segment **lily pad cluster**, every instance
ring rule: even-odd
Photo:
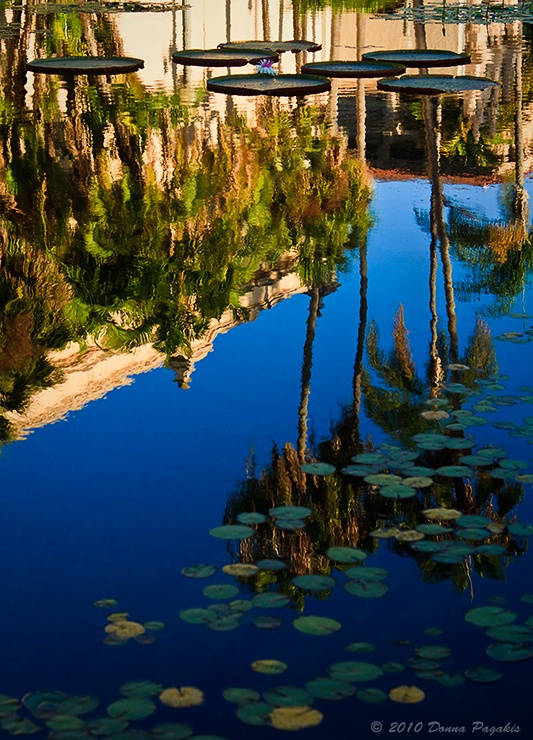
[[[148,645],[153,644],[156,640],[154,633],[159,632],[165,628],[165,624],[157,620],[153,620],[142,623],[131,620],[130,615],[126,612],[113,612],[107,616],[108,623],[104,630],[106,634],[102,641],[103,645],[116,646],[124,645],[131,640],[142,645]],[[94,601],[94,606],[109,609],[114,608],[118,603],[116,599],[108,598]]]
[[[530,615],[522,625],[516,622],[518,616],[516,612],[503,606],[495,605],[487,605],[473,608],[466,612],[465,619],[468,623],[485,629],[487,637],[491,640],[486,649],[486,654],[494,660],[503,663],[523,661],[533,657],[533,619]]]

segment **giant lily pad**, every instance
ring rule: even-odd
[[[113,57],[109,58],[92,56],[74,56],[72,57],[58,57],[35,59],[27,64],[27,69],[34,72],[51,74],[72,75],[105,75],[135,72],[144,66],[144,60],[130,57]]]
[[[362,59],[366,60],[402,64],[406,67],[424,68],[462,65],[470,63],[470,56],[467,54],[459,54],[452,51],[437,49],[402,49],[400,50],[389,50],[368,52],[362,55]]]
[[[315,42],[305,40],[273,41],[252,41],[238,41],[226,42],[219,44],[219,48],[244,50],[260,48],[270,50],[277,53],[288,51],[295,53],[302,51],[314,52],[318,51],[323,47]]]
[[[221,67],[244,66],[249,63],[254,63],[266,58],[274,60],[278,60],[278,55],[275,51],[259,47],[255,49],[240,49],[220,48],[203,50],[197,49],[187,49],[173,53],[172,58],[173,62],[185,65],[213,67]]]
[[[400,75],[405,71],[405,66],[401,64],[397,64],[368,61],[338,61],[333,60],[324,62],[313,62],[303,65],[301,73],[319,75],[334,78],[365,78],[382,77]]]
[[[328,91],[331,86],[330,80],[323,77],[307,75],[287,74],[282,74],[274,76],[266,75],[253,74],[249,75],[234,75],[212,78],[206,82],[209,91],[233,95],[263,95],[286,96],[302,96],[320,93]]]

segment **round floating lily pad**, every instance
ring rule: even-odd
[[[74,74],[93,75],[104,75],[130,73],[141,69],[144,65],[144,60],[130,57],[112,57],[108,58],[92,56],[73,56],[71,57],[56,57],[33,60],[26,65],[28,70],[39,73],[70,75]]]
[[[0,728],[6,732],[15,735],[30,735],[39,732],[41,728],[30,720],[17,715],[11,715],[4,718],[0,721]]]
[[[263,559],[256,562],[256,564],[261,570],[272,571],[276,572],[281,570],[286,569],[287,565],[284,561],[273,559]]]
[[[445,673],[447,672],[443,672],[435,677],[437,682],[442,685],[448,687],[455,687],[461,685],[465,682],[465,678],[463,675],[453,672]]]
[[[129,697],[114,702],[107,707],[107,714],[111,717],[127,721],[139,720],[147,717],[155,712],[156,706],[154,702],[145,697]]]
[[[93,603],[94,606],[100,608],[112,608],[118,604],[116,603],[118,603],[116,599],[109,598],[105,598],[103,599],[99,599],[94,602]]]
[[[387,694],[380,689],[369,687],[368,688],[360,689],[356,692],[356,696],[358,699],[367,703],[374,703],[372,704],[384,703],[387,699]]]
[[[187,49],[173,53],[172,58],[173,62],[184,65],[214,67],[221,67],[244,66],[249,63],[257,62],[262,59],[267,59],[278,60],[278,54],[259,45],[257,49],[238,49],[220,48],[203,50],[199,49]]]
[[[273,616],[267,615],[260,615],[254,619],[252,623],[258,628],[263,629],[275,629],[281,627],[283,622],[281,618]]]
[[[286,606],[290,603],[290,599],[283,594],[276,592],[267,592],[263,593],[257,594],[252,598],[252,602],[256,607],[269,608],[277,608]]]
[[[498,467],[491,470],[489,474],[493,478],[499,480],[509,480],[511,481],[515,479],[516,475],[515,471],[509,470],[502,467]]]
[[[217,570],[215,566],[211,565],[201,564],[197,564],[186,567],[181,570],[181,574],[189,578],[200,579],[209,577],[214,574]]]
[[[429,540],[420,540],[415,542],[411,543],[411,548],[418,552],[438,552],[443,548],[441,543]]]
[[[93,712],[100,704],[99,700],[95,697],[88,695],[74,695],[68,697],[57,704],[56,710],[60,714],[79,716]]]
[[[403,485],[408,486],[415,488],[425,488],[431,486],[434,482],[432,478],[424,476],[417,475],[415,476],[410,476],[406,478],[402,481]]]
[[[293,626],[299,631],[314,636],[327,636],[337,631],[341,628],[341,624],[337,621],[328,617],[312,616],[304,616],[296,618],[293,622]]]
[[[198,706],[204,702],[204,693],[196,687],[186,686],[174,687],[168,688],[162,691],[159,696],[159,699],[164,705],[175,708]]]
[[[456,526],[467,528],[476,527],[484,527],[491,522],[491,518],[481,515],[462,515],[456,519]]]
[[[267,75],[251,74],[253,75],[235,75],[212,78],[206,82],[209,91],[233,95],[253,95],[300,96],[315,94],[328,91],[331,86],[330,80],[319,76],[314,77],[309,75],[283,74],[273,76]]]
[[[346,648],[349,652],[362,653],[369,653],[375,651],[375,645],[369,642],[363,641],[355,641],[357,642],[352,642],[347,645]]]
[[[281,517],[275,520],[275,526],[280,529],[290,531],[294,531],[305,528],[306,523],[303,519],[299,519],[286,517]]]
[[[276,675],[282,673],[287,670],[288,666],[285,662],[274,659],[261,659],[253,662],[251,666],[254,671],[271,675]]]
[[[28,693],[22,699],[22,704],[35,718],[46,719],[57,713],[57,705],[68,697],[63,692],[43,690]]]
[[[331,559],[341,563],[359,563],[363,561],[367,558],[367,554],[363,551],[349,546],[332,546],[326,551],[326,555]]]
[[[383,568],[367,566],[358,566],[356,567],[349,568],[343,572],[350,579],[362,581],[380,581],[386,578],[389,574],[389,572]]]
[[[303,464],[300,467],[302,471],[307,474],[319,476],[326,476],[330,475],[335,472],[336,468],[332,465],[324,462],[313,462],[309,463]]]
[[[275,708],[270,714],[270,722],[274,728],[286,730],[297,730],[317,726],[323,719],[323,714],[317,710],[306,706],[292,706],[290,707],[283,707]]]
[[[368,61],[335,61],[331,61],[306,63],[302,68],[302,73],[307,74],[318,75],[333,78],[367,78],[382,77],[400,75],[405,71],[405,66],[400,64],[383,63]]]
[[[399,50],[392,50],[368,52],[362,55],[362,60],[369,60],[401,64],[407,67],[424,68],[462,65],[470,63],[470,56],[467,54],[459,54],[452,51],[437,49],[424,49],[418,50],[403,49]]]
[[[236,577],[249,577],[254,575],[259,572],[259,568],[257,565],[250,563],[230,563],[232,564],[227,564],[222,567],[222,571],[227,574]]]
[[[312,508],[301,506],[285,505],[287,506],[279,506],[271,508],[268,512],[269,516],[275,519],[304,519],[308,517],[312,514]]]
[[[279,53],[290,51],[294,53],[305,51],[313,52],[318,51],[322,48],[321,44],[311,41],[306,40],[270,41],[260,41],[249,40],[245,41],[236,41],[226,42],[219,44],[219,48],[244,50],[257,48],[270,50]]]
[[[526,625],[509,624],[500,626],[492,627],[487,630],[487,635],[489,638],[503,642],[514,643],[521,643],[531,641],[533,640],[533,630]]]
[[[244,723],[253,726],[265,726],[270,724],[269,718],[273,707],[265,702],[249,702],[239,706],[236,712],[236,716]]]
[[[459,478],[472,476],[473,472],[471,468],[463,465],[448,465],[437,468],[436,472],[440,475],[446,477],[457,477]]]
[[[382,668],[385,673],[397,673],[401,672],[405,670],[405,666],[399,663],[393,661],[389,661],[382,664]]]
[[[382,486],[397,484],[401,483],[402,480],[401,476],[393,474],[378,473],[366,476],[364,480],[371,485]]]
[[[50,719],[46,720],[45,724],[49,729],[60,732],[74,730],[79,730],[85,728],[85,722],[80,717],[67,714],[58,714]]]
[[[505,554],[507,552],[506,548],[502,545],[497,543],[489,543],[478,546],[475,551],[478,554],[491,556],[492,554],[497,556]]]
[[[480,527],[476,528],[470,527],[472,528],[463,528],[456,531],[457,536],[461,538],[473,541],[480,541],[492,536],[492,533],[485,529]]]
[[[438,521],[450,521],[459,518],[463,513],[455,509],[450,509],[442,507],[437,507],[424,510],[423,513],[428,519],[434,519]]]
[[[393,701],[406,704],[419,703],[425,699],[425,692],[415,686],[401,685],[390,690],[389,694],[389,698]]]
[[[145,633],[145,629],[143,625],[139,623],[127,620],[118,620],[120,621],[113,622],[105,627],[105,632],[112,636],[122,640],[123,639],[129,639]]]
[[[464,675],[470,680],[477,683],[491,683],[500,680],[502,676],[502,674],[495,670],[485,667],[475,667],[464,671]]]
[[[379,493],[386,498],[397,500],[412,498],[416,495],[416,489],[402,482],[401,484],[388,485],[381,487]]]
[[[421,532],[414,530],[400,530],[395,536],[396,540],[400,542],[413,542],[419,540],[423,540],[424,536]]]
[[[242,524],[251,525],[256,524],[260,524],[266,521],[266,516],[258,512],[241,512],[237,517],[237,521]]]
[[[206,624],[216,619],[216,614],[208,609],[198,608],[191,608],[189,609],[182,610],[178,613],[181,619],[186,622],[194,624]]]
[[[213,584],[205,587],[202,591],[203,595],[210,599],[217,600],[223,600],[235,597],[239,592],[239,588],[230,584]]]
[[[457,550],[453,551],[447,550],[442,550],[434,553],[430,556],[433,561],[438,563],[450,565],[454,565],[462,563],[467,553]]]
[[[428,534],[429,536],[446,535],[450,531],[448,528],[436,523],[421,523],[423,524],[416,525],[415,529],[420,532],[427,536]]]
[[[244,539],[253,536],[255,532],[252,528],[244,525],[223,525],[212,529],[208,532],[213,537],[221,539]]]
[[[207,626],[209,630],[224,632],[233,630],[238,628],[240,621],[240,615],[233,615],[229,616],[223,616],[216,619],[211,622],[209,622]]]
[[[341,700],[352,696],[356,691],[356,687],[343,681],[336,680],[330,677],[320,677],[306,682],[306,689],[314,697],[326,700],[333,701]]]
[[[151,620],[149,621],[144,623],[143,625],[145,629],[145,630],[154,631],[160,631],[164,630],[166,626],[165,623],[155,620]]]
[[[121,613],[113,613],[111,614],[107,617],[108,621],[113,622],[121,622],[127,620],[129,616],[129,613],[123,612]]]
[[[86,724],[86,729],[91,735],[106,736],[120,732],[126,729],[128,725],[128,721],[109,717],[102,717],[89,720]]]
[[[386,584],[379,581],[350,581],[344,584],[343,587],[346,591],[352,595],[362,598],[369,599],[381,598],[389,591],[389,587]]]
[[[120,688],[120,693],[128,697],[141,696],[146,696],[145,697],[157,695],[161,692],[163,688],[161,684],[146,680],[147,681],[133,681],[123,684]]]
[[[516,618],[516,613],[500,606],[485,606],[472,609],[466,612],[465,617],[466,621],[477,626],[486,627],[491,627],[505,625],[512,623]]]
[[[512,642],[499,642],[487,646],[486,653],[495,660],[503,662],[516,662],[528,659],[533,657],[533,646],[530,644],[519,644]]]
[[[475,445],[475,441],[466,438],[450,437],[444,446],[448,449],[471,449]]]
[[[354,683],[372,681],[378,679],[383,675],[383,671],[381,667],[371,663],[359,661],[342,661],[332,664],[328,670],[332,678],[350,683]]]
[[[258,701],[260,698],[260,694],[252,689],[244,688],[230,687],[222,692],[223,697],[229,702],[239,704],[244,704],[250,702]]]
[[[451,648],[446,646],[438,645],[426,645],[415,649],[415,653],[420,657],[431,660],[439,660],[447,658],[451,655]]]
[[[191,726],[181,723],[167,722],[169,723],[162,723],[157,725],[152,728],[151,733],[152,737],[156,740],[184,740],[193,734],[193,729]]]
[[[293,578],[292,583],[300,589],[315,592],[324,592],[332,590],[336,584],[336,580],[328,576],[317,574],[305,574]]]
[[[364,452],[352,457],[352,461],[359,464],[366,465],[370,465],[381,464],[386,465],[388,462],[388,457],[380,452]]]
[[[524,537],[525,536],[529,536],[533,535],[533,524],[514,523],[508,526],[508,529],[510,533],[516,536]]]
[[[285,685],[268,689],[264,692],[263,697],[268,703],[275,707],[288,706],[306,706],[313,703],[313,696],[306,690],[297,686]]]

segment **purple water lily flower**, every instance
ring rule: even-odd
[[[276,71],[273,66],[273,61],[270,59],[261,59],[259,63],[256,65],[256,69],[259,74],[275,75]]]

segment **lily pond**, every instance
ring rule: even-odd
[[[317,740],[367,740],[380,734],[498,736],[532,732],[533,586],[530,544],[533,533],[533,222],[533,14],[528,4],[337,0],[191,0],[190,5],[173,2],[4,2],[0,3],[0,498],[0,728],[2,733],[62,740],[264,739],[292,731]]]

